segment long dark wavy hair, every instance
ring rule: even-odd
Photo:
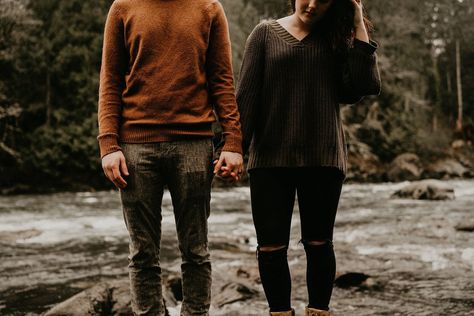
[[[354,18],[354,7],[351,0],[333,0],[332,4],[322,19],[315,24],[315,28],[328,40],[332,47],[337,52],[344,52],[353,45],[354,33],[354,28],[353,24]],[[373,30],[373,25],[369,20],[364,11],[364,23],[370,36]],[[295,0],[288,0],[293,14],[295,11]]]

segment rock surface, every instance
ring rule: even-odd
[[[393,197],[406,198],[416,199],[421,200],[451,200],[455,198],[454,189],[450,186],[440,181],[432,179],[428,179],[411,183],[408,185],[397,191],[393,195]]]
[[[20,240],[24,240],[38,236],[42,234],[42,231],[41,231],[37,229],[27,229],[29,230],[11,231],[6,231],[0,232],[0,241],[7,242],[15,242]]]
[[[455,229],[459,231],[468,232],[474,232],[474,220],[468,220],[465,222],[459,223],[459,224],[455,226]]]
[[[389,180],[394,182],[405,181],[418,180],[422,173],[421,163],[419,157],[415,154],[410,153],[406,153],[398,156],[393,160],[389,167],[387,172],[387,176]]]
[[[44,316],[63,316],[96,315],[112,315],[113,297],[112,298],[113,288],[109,283],[102,283],[79,293],[52,308],[52,309],[45,313]]]
[[[428,177],[439,179],[460,178],[469,176],[470,170],[464,166],[458,161],[451,158],[439,160],[427,166],[424,174]]]
[[[44,313],[43,316],[82,316],[86,315],[99,316],[132,316],[131,307],[129,285],[128,279],[120,281],[102,282],[73,296]],[[249,281],[249,272],[243,273],[241,268],[235,274],[227,272],[226,278],[215,278],[213,286],[213,300],[212,302],[213,308],[220,309],[225,305],[234,303],[240,301],[245,301],[259,295],[258,285]],[[163,289],[163,297],[166,307],[177,307],[182,301],[181,281],[180,277],[176,273],[168,271],[163,271],[164,286]],[[167,308],[166,315],[170,315]],[[223,275],[222,271],[216,273]]]
[[[348,165],[347,178],[353,181],[380,181],[382,172],[381,171],[382,164],[377,156],[372,151],[371,147],[365,143],[359,141],[357,136],[362,128],[359,124],[353,124],[347,128],[346,133],[348,140]]]

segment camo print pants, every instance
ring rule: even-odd
[[[123,212],[130,239],[129,269],[133,315],[165,315],[162,295],[160,257],[161,223],[161,208],[164,185],[168,187],[171,195],[177,231],[179,247],[182,259],[181,270],[182,274],[183,298],[181,316],[196,315],[208,315],[210,304],[211,268],[207,236],[207,222],[210,212],[210,190],[212,178],[212,158],[213,150],[211,138],[181,141],[141,144],[122,144],[122,148],[130,175],[126,179],[128,185],[121,193]]]

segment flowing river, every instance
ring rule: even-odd
[[[338,274],[353,272],[363,273],[370,276],[372,285],[364,287],[335,288],[331,305],[335,315],[474,315],[474,231],[455,229],[459,224],[474,223],[474,180],[452,180],[444,182],[454,187],[456,199],[447,201],[423,201],[392,198],[391,194],[408,183],[360,184],[345,184],[337,217],[334,241],[338,263]],[[113,191],[88,193],[61,193],[46,195],[30,195],[0,196],[0,315],[39,315],[55,304],[102,280],[127,279],[127,267],[128,237],[122,217],[118,192]],[[255,253],[256,241],[251,218],[248,186],[213,190],[212,198],[212,212],[209,222],[211,251],[223,251],[222,242],[229,246],[236,245],[245,250],[245,254],[229,251],[226,260],[214,259],[214,266],[218,269],[242,266],[255,266]],[[300,314],[305,302],[304,271],[305,265],[303,248],[299,242],[299,219],[296,205],[293,219],[292,238],[289,255],[294,283],[294,304]],[[173,268],[179,263],[170,195],[165,193],[163,204],[163,220],[162,261],[164,266]],[[231,311],[246,307],[248,311],[240,315],[263,315],[265,310],[265,298],[261,293],[252,300],[230,304],[214,314],[232,315]],[[171,308],[171,314],[178,315]]]

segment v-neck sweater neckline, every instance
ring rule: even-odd
[[[293,35],[276,20],[271,20],[270,24],[275,32],[279,37],[295,47],[302,48],[308,45],[310,40],[313,36],[313,32],[308,33],[303,39],[299,40]]]

